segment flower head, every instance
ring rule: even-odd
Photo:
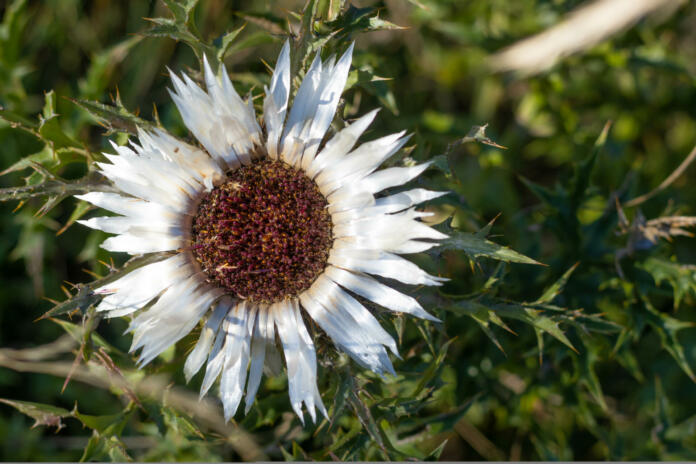
[[[381,197],[382,190],[404,184],[421,174],[429,164],[376,170],[408,141],[403,132],[354,146],[377,113],[372,110],[323,143],[347,79],[352,53],[352,45],[337,62],[333,57],[323,63],[318,53],[287,111],[290,94],[289,43],[284,44],[264,100],[263,126],[257,121],[251,100],[243,102],[224,71],[217,77],[205,59],[205,92],[185,74],[182,79],[171,73],[175,91],[170,92],[186,124],[203,148],[182,142],[161,130],[138,132],[139,143],[114,147],[118,155],[105,154],[111,163],[98,163],[100,170],[123,194],[93,192],[77,197],[120,215],[82,220],[84,225],[115,234],[101,245],[107,250],[135,255],[168,251],[171,256],[140,268],[95,291],[106,295],[96,309],[111,317],[135,314],[128,330],[133,333],[132,352],[140,349],[139,364],[146,365],[199,324],[204,324],[198,341],[183,367],[188,380],[206,365],[200,394],[204,396],[220,377],[220,395],[228,421],[235,413],[245,392],[246,411],[253,404],[265,364],[277,361],[276,334],[279,338],[287,367],[291,405],[301,419],[303,402],[314,421],[316,408],[327,415],[317,388],[317,371],[314,344],[303,319],[303,310],[335,343],[361,365],[381,374],[394,372],[385,347],[397,354],[396,343],[354,294],[389,309],[433,320],[415,299],[389,287],[370,275],[417,285],[439,285],[443,279],[428,274],[398,254],[421,252],[435,246],[445,236],[418,220],[425,215],[413,206],[443,194],[417,188]]]

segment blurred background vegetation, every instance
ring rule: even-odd
[[[167,93],[167,69],[196,73],[200,64],[192,48],[219,51],[240,93],[260,96],[285,36],[295,35],[298,55],[323,43],[325,55],[356,39],[354,69],[341,114],[346,120],[384,106],[368,136],[372,138],[405,129],[415,134],[411,159],[437,161],[421,183],[430,188],[453,191],[430,207],[454,237],[441,251],[412,259],[453,280],[439,290],[410,290],[445,323],[435,324],[379,313],[383,325],[398,338],[403,359],[394,361],[399,377],[382,380],[340,357],[319,334],[320,390],[333,419],[303,429],[291,411],[284,377],[266,379],[251,413],[228,426],[222,424],[215,398],[197,404],[196,381],[185,387],[181,367],[195,337],[189,336],[141,373],[127,353],[126,320],[96,322],[86,317],[90,300],[79,300],[71,317],[34,321],[66,296],[63,287],[80,296],[68,283],[86,283],[110,271],[103,263],[126,261],[97,248],[106,235],[70,224],[88,209],[72,198],[46,205],[35,198],[1,203],[0,380],[0,446],[0,460],[87,460],[390,459],[499,460],[696,459],[696,387],[692,370],[696,356],[696,246],[687,234],[696,201],[693,166],[646,200],[632,200],[655,189],[679,167],[696,143],[696,5],[692,2],[666,2],[635,24],[545,69],[526,74],[494,70],[491,57],[513,43],[560,23],[583,2],[556,0],[485,1],[437,0],[329,1],[312,3],[303,16],[304,1],[240,1],[202,0],[194,7],[159,1],[0,1],[0,154],[0,188],[39,184],[53,178],[80,179],[111,139],[124,143],[133,117],[126,109],[185,138],[189,136]],[[506,149],[487,143],[458,143],[475,126],[488,123],[486,135]],[[522,256],[491,245],[474,249],[486,236],[545,265],[525,264]],[[88,102],[115,103],[110,111]],[[78,352],[87,360],[72,364]]]

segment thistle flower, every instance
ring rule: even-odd
[[[263,103],[263,125],[257,121],[251,99],[245,103],[235,91],[224,68],[218,77],[204,59],[205,92],[185,74],[183,80],[171,72],[174,89],[170,93],[186,124],[203,148],[187,144],[160,130],[138,132],[139,143],[114,147],[118,155],[104,154],[112,163],[97,163],[100,170],[124,194],[93,192],[77,197],[121,216],[97,217],[80,222],[87,226],[115,234],[101,245],[106,250],[134,255],[170,251],[170,257],[138,269],[95,291],[105,296],[95,309],[110,317],[134,315],[128,330],[133,333],[131,352],[141,349],[138,364],[145,365],[202,323],[200,338],[185,362],[184,373],[188,381],[205,365],[201,397],[220,379],[219,391],[227,421],[234,415],[246,390],[245,404],[247,413],[258,391],[264,365],[279,365],[276,334],[281,343],[288,374],[289,394],[293,409],[303,421],[302,402],[315,421],[315,408],[328,415],[318,391],[315,346],[302,318],[309,316],[336,344],[359,364],[379,374],[395,373],[385,347],[398,356],[396,342],[353,294],[395,311],[435,321],[416,300],[378,281],[370,274],[414,285],[439,285],[444,279],[430,275],[399,255],[424,251],[446,236],[418,220],[426,214],[415,210],[414,205],[444,194],[417,188],[381,197],[378,192],[406,183],[421,174],[429,164],[376,170],[408,141],[403,131],[353,147],[377,114],[371,111],[323,143],[347,80],[353,45],[336,61],[334,57],[323,62],[317,54],[289,109],[290,85],[289,43],[284,44]]]

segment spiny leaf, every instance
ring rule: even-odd
[[[604,411],[607,411],[608,409],[599,379],[596,372],[596,363],[601,360],[601,348],[598,344],[602,342],[592,340],[586,336],[582,336],[582,338],[585,348],[579,355],[580,382],[584,384],[588,389],[591,395]]]
[[[456,310],[464,312],[478,323],[480,327],[489,338],[503,354],[506,354],[502,346],[493,332],[490,327],[490,322],[512,333],[514,333],[496,313],[486,306],[475,301],[467,301],[466,303],[457,305]]]
[[[78,411],[76,403],[70,414],[74,418],[79,420],[84,426],[94,430],[102,434],[113,435],[111,434],[120,435],[125,426],[130,418],[132,409],[128,407],[123,411],[115,414],[96,416],[83,414]]]
[[[217,56],[218,61],[222,63],[224,60],[235,40],[245,27],[247,25],[242,25],[242,26],[232,31],[226,33],[219,39],[219,45],[216,40],[216,46],[218,47]]]
[[[462,250],[472,261],[480,257],[484,257],[501,261],[540,265],[540,263],[507,247],[492,242],[475,234],[459,231],[454,231],[449,233],[450,237],[439,242],[438,251],[447,250]]]
[[[194,437],[202,439],[205,439],[205,437],[195,424],[185,417],[173,409],[168,407],[163,407],[162,412],[166,423],[170,430],[172,430],[188,438]]]
[[[320,34],[326,34],[332,31],[340,31],[339,37],[345,38],[356,32],[367,32],[379,30],[400,29],[404,29],[403,27],[382,19],[379,17],[376,9],[370,7],[362,8],[357,8],[351,5],[333,21],[329,21],[324,23],[320,22],[316,24],[316,31]]]
[[[384,458],[388,459],[389,454],[385,445],[385,441],[382,435],[382,432],[375,421],[369,408],[360,397],[357,385],[353,384],[353,387],[349,393],[348,402],[353,408],[364,429],[368,432],[369,436],[376,442]]]
[[[176,41],[180,41],[186,43],[192,50],[201,64],[204,56],[213,61],[212,65],[216,69],[218,65],[217,60],[218,53],[215,47],[203,41],[195,28],[195,24],[190,13],[197,0],[192,0],[183,4],[173,1],[168,2],[174,18],[165,18],[159,17],[146,19],[156,24],[144,33],[145,35],[163,37],[168,37]]]
[[[640,383],[644,382],[645,378],[641,370],[640,364],[633,351],[626,347],[624,347],[618,350],[617,350],[614,356],[617,361]]]
[[[61,326],[65,331],[67,333],[77,341],[81,343],[88,339],[93,342],[98,346],[104,348],[107,352],[114,353],[124,356],[126,355],[117,348],[107,342],[107,341],[94,331],[95,327],[86,327],[67,321],[59,319],[52,319],[51,320]]]
[[[65,165],[73,162],[84,161],[84,155],[72,148],[66,148],[54,149],[47,144],[38,152],[20,159],[4,170],[0,172],[0,176],[13,172],[20,171],[31,167],[36,164],[46,167],[50,169]]]
[[[653,257],[650,257],[637,266],[651,274],[657,286],[665,281],[672,287],[674,298],[674,309],[678,308],[683,298],[688,295],[696,298],[696,266],[682,264]]]
[[[125,39],[106,49],[95,53],[90,58],[90,64],[85,75],[84,79],[79,82],[80,95],[82,98],[93,99],[99,98],[108,87],[113,79],[114,73],[116,69],[124,60],[132,49],[142,41],[143,35],[133,35]]]
[[[88,308],[101,299],[101,295],[96,295],[88,285],[78,285],[78,291],[76,295],[69,299],[56,305],[51,309],[38,318],[38,320],[44,319],[73,312],[74,311],[79,310],[81,314],[85,314]]]
[[[446,439],[439,445],[430,452],[424,459],[426,461],[439,461],[440,457],[446,446],[449,440],[447,439]]]
[[[560,311],[557,316],[563,321],[568,323],[576,327],[583,333],[589,333],[614,334],[622,331],[623,326],[614,322],[604,319],[601,314],[587,314],[580,309],[572,310],[564,308],[558,308],[548,305],[540,305],[539,308],[547,310]]]
[[[507,148],[492,140],[486,134],[488,123],[481,125],[473,125],[470,129],[467,135],[448,144],[445,153],[435,156],[430,160],[433,165],[441,170],[449,179],[452,175],[449,158],[457,147],[467,143],[476,142],[497,148],[504,149]]]
[[[76,205],[73,211],[70,216],[66,222],[56,234],[56,235],[60,235],[66,231],[67,229],[88,212],[92,210],[94,206],[87,202],[83,201],[79,201]]]
[[[117,98],[114,105],[110,105],[93,101],[78,99],[71,99],[71,101],[87,111],[103,126],[107,129],[107,134],[118,132],[126,132],[132,135],[137,135],[137,128],[150,129],[154,128],[151,123],[140,118],[126,109]]]
[[[546,187],[540,185],[520,175],[519,178],[532,193],[543,202],[560,212],[566,208],[566,201],[567,193],[564,191],[553,191]]]
[[[91,172],[84,177],[75,181],[68,181],[60,179],[56,177],[52,179],[41,179],[36,182],[29,185],[3,188],[0,189],[0,201],[26,200],[31,198],[44,197],[50,198],[55,197],[61,200],[73,195],[82,194],[95,191],[110,192],[117,192],[116,188],[105,182],[96,172]]]
[[[640,294],[648,324],[654,329],[660,338],[663,347],[675,360],[680,367],[692,381],[696,382],[696,378],[688,362],[682,345],[679,341],[677,336],[678,332],[684,329],[696,327],[696,323],[679,320],[661,312],[656,309],[645,295]]]
[[[45,94],[45,101],[38,129],[39,134],[55,149],[78,145],[78,143],[64,133],[57,119],[56,106],[56,101],[55,92],[52,90]]]
[[[450,346],[457,338],[452,338],[442,345],[437,356],[430,364],[423,374],[422,373],[420,379],[412,394],[415,397],[441,372],[445,358]]]
[[[186,25],[191,19],[191,14],[193,10],[196,6],[200,0],[164,0],[164,2],[173,15],[176,21]]]
[[[38,403],[6,399],[0,398],[0,402],[13,407],[35,420],[33,427],[42,425],[54,427],[58,430],[64,427],[62,422],[62,418],[68,417],[72,414],[68,410],[50,405]]]
[[[38,131],[35,130],[38,129],[38,122],[32,120],[21,115],[11,111],[1,106],[0,107],[0,120],[8,123],[12,128],[20,129],[32,134],[37,135]]]
[[[540,304],[549,303],[562,291],[566,284],[570,276],[574,271],[577,267],[579,263],[576,263],[568,269],[561,277],[560,279],[546,289],[543,293],[533,304]]]
[[[554,214],[548,216],[546,220],[547,224],[566,245],[563,249],[570,253],[574,257],[583,252],[581,240],[580,222],[578,218],[578,211],[587,197],[587,193],[590,186],[591,175],[594,169],[598,155],[606,141],[608,132],[611,125],[609,121],[604,127],[588,157],[576,164],[573,176],[568,183],[570,188],[565,188],[559,185],[553,190],[535,183],[521,176],[519,178],[535,196],[554,210]]]
[[[523,322],[527,323],[557,339],[574,351],[578,352],[560,328],[558,322],[542,314],[539,310],[530,308],[515,304],[500,304],[491,308],[502,317],[507,317],[519,320]]]
[[[606,143],[608,133],[612,123],[609,120],[604,126],[594,145],[590,155],[585,159],[580,162],[576,168],[575,174],[571,182],[570,194],[569,198],[570,202],[571,212],[576,213],[581,204],[587,190],[590,184],[590,178],[595,166],[597,158]]]
[[[107,459],[116,462],[131,462],[132,458],[127,454],[126,447],[117,436],[104,436],[100,434],[95,430],[86,447],[79,462],[96,461],[104,461]]]

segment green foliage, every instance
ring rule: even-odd
[[[235,11],[219,0],[107,3],[86,7],[76,0],[42,3],[13,0],[0,8],[0,187],[3,272],[0,319],[1,455],[4,460],[160,461],[181,460],[394,460],[535,459],[695,460],[696,378],[693,371],[696,352],[696,249],[691,238],[696,190],[688,181],[692,168],[663,185],[696,142],[694,44],[688,27],[696,6],[687,3],[659,20],[645,21],[535,76],[499,75],[488,66],[487,57],[509,44],[561,21],[576,3],[527,0],[516,2],[363,2],[359,8],[344,0],[309,0],[299,12],[294,4],[235,3]],[[163,127],[191,141],[168,95],[167,67],[198,79],[204,55],[215,69],[224,62],[237,89],[261,109],[263,88],[271,80],[268,70],[286,37],[292,44],[293,93],[317,51],[328,57],[357,40],[353,65],[332,131],[374,107],[385,107],[365,138],[373,138],[407,128],[415,142],[394,165],[432,164],[417,186],[452,192],[424,206],[436,228],[450,235],[437,249],[410,257],[432,273],[451,279],[441,288],[403,289],[444,322],[437,324],[372,308],[384,327],[397,338],[402,359],[395,360],[396,377],[381,378],[356,366],[317,329],[310,326],[319,357],[319,388],[331,418],[303,428],[289,406],[285,373],[264,378],[252,411],[225,425],[217,399],[198,400],[198,378],[186,387],[181,367],[198,334],[192,333],[142,371],[136,368],[122,320],[102,320],[93,308],[101,297],[93,290],[167,254],[125,260],[97,248],[105,234],[71,226],[92,208],[69,197],[89,191],[115,191],[92,167],[112,140],[123,145],[138,127]]]

